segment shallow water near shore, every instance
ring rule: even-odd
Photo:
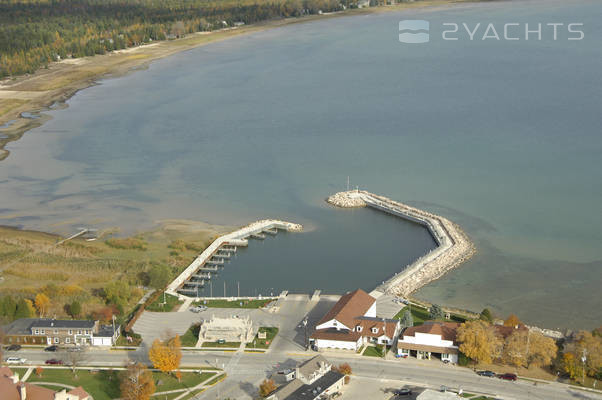
[[[355,186],[438,213],[461,225],[476,242],[479,253],[472,261],[418,292],[418,297],[478,311],[486,305],[502,315],[514,312],[529,322],[552,327],[595,327],[602,321],[602,298],[598,293],[602,278],[602,216],[601,119],[601,30],[596,20],[602,5],[594,1],[533,1],[472,4],[431,11],[419,10],[325,20],[270,30],[202,47],[152,63],[149,69],[107,81],[75,94],[67,109],[47,112],[54,118],[8,146],[12,154],[0,163],[1,223],[66,233],[79,226],[120,226],[126,233],[144,229],[163,218],[197,219],[216,224],[239,225],[266,217],[285,219],[313,228],[310,233],[278,235],[263,242],[253,241],[222,274],[231,294],[240,280],[242,295],[274,290],[342,292],[360,287],[370,290],[434,245],[421,227],[368,210],[337,210],[325,204],[324,197],[345,188],[348,175]],[[443,41],[437,29],[443,22],[490,23],[584,22],[586,37],[581,41]],[[399,19],[427,19],[432,23],[430,43],[407,46],[398,42]],[[574,303],[587,312],[574,313]]]

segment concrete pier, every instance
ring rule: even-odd
[[[224,265],[225,256],[220,256],[220,251],[229,252],[232,247],[236,251],[236,246],[247,246],[248,242],[247,238],[254,235],[266,236],[261,233],[267,230],[275,231],[279,229],[294,232],[302,231],[302,225],[284,221],[271,219],[258,221],[218,238],[212,243],[175,279],[169,285],[165,292],[174,295],[196,297],[197,295],[194,291],[183,289],[184,284],[194,275],[200,272],[214,272],[218,270],[218,266]]]
[[[468,237],[459,226],[445,218],[369,192],[357,190],[357,191],[340,192],[326,199],[329,203],[339,207],[349,208],[358,207],[370,207],[421,224],[427,228],[438,245],[436,249],[423,256],[375,289],[375,294],[382,293],[397,295],[405,297],[432,281],[438,279],[450,270],[458,266],[470,258],[475,252],[475,247]]]

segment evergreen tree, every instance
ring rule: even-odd
[[[25,299],[20,299],[18,303],[17,302],[16,310],[14,316],[15,319],[25,318],[29,318],[33,317],[29,304],[27,303]]]
[[[492,323],[493,321],[493,316],[491,312],[488,308],[484,308],[480,314],[480,319],[487,322]]]
[[[413,318],[411,314],[410,310],[406,309],[404,312],[401,322],[401,325],[405,327],[412,327],[413,325]]]
[[[433,320],[439,320],[444,318],[444,313],[442,309],[439,305],[435,304],[433,304],[430,309],[429,318]]]

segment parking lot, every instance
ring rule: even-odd
[[[342,399],[347,400],[363,400],[367,399],[374,400],[400,400],[404,399],[411,400],[415,400],[418,394],[422,392],[424,388],[409,384],[399,381],[383,379],[359,377],[360,376],[352,376],[350,383],[344,387]],[[397,396],[393,393],[400,388],[407,388],[412,391],[412,395]]]

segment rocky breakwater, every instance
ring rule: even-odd
[[[420,258],[375,289],[379,291],[405,297],[432,281],[438,279],[450,270],[460,265],[474,255],[475,247],[468,237],[459,226],[445,218],[369,192],[357,190],[337,193],[327,199],[328,203],[344,208],[363,207],[368,206],[396,216],[402,217],[425,226],[429,231],[437,243],[438,247]]]

